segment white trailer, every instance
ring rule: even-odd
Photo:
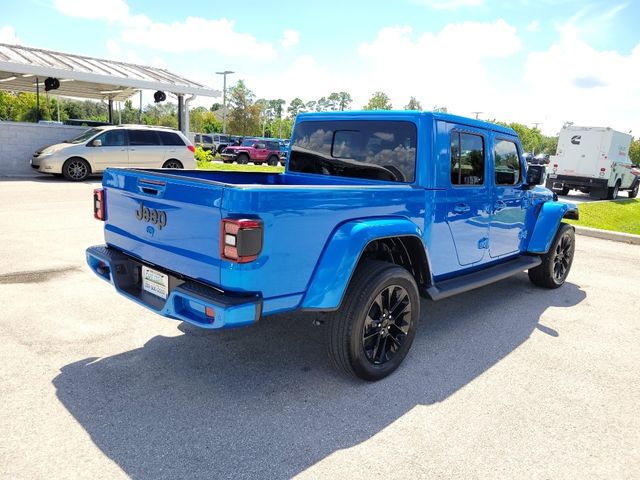
[[[556,155],[550,157],[550,172],[547,179],[547,187],[564,195],[573,189],[605,199],[615,199],[621,190],[629,191],[629,197],[633,198],[637,196],[640,183],[640,170],[633,166],[628,154],[632,136],[606,127],[590,127],[566,126],[560,131]]]

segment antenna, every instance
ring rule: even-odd
[[[479,114],[485,113],[486,112],[478,111],[473,111],[475,112],[470,112],[474,114],[475,114],[475,118],[478,119],[479,119]]]
[[[532,122],[532,125],[533,123],[535,129],[538,129],[538,126],[543,124],[543,122]]]

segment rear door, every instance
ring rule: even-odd
[[[460,265],[468,266],[485,261],[485,253],[489,244],[490,197],[487,185],[487,134],[482,130],[465,127],[463,128],[454,127],[450,132],[450,185],[447,191],[446,210],[446,220],[452,235]]]
[[[268,151],[266,142],[262,141],[254,144],[254,152],[252,158],[253,162],[264,162],[267,157]]]
[[[489,254],[491,258],[495,258],[519,252],[521,243],[526,235],[524,229],[526,209],[525,198],[525,192],[522,187],[523,181],[523,163],[522,156],[515,141],[511,138],[496,136],[493,140],[492,159],[493,183],[492,210],[489,236],[490,240]]]
[[[165,149],[161,142],[157,131],[149,129],[128,129],[129,141],[129,166],[133,167],[148,168],[161,168],[165,159]]]

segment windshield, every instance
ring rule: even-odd
[[[72,139],[67,142],[68,143],[79,144],[87,141],[92,137],[97,134],[103,131],[103,129],[95,128],[93,128]]]
[[[417,139],[415,123],[403,121],[306,121],[297,125],[291,147],[289,170],[297,172],[397,182],[413,182],[415,178],[416,148]]]
[[[241,145],[244,146],[250,147],[251,146],[255,143],[255,140],[253,139],[246,139],[244,140],[243,140]]]

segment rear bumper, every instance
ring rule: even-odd
[[[588,188],[598,190],[605,190],[608,186],[608,178],[597,178],[562,175],[555,176],[549,175],[546,182],[546,187],[552,190],[560,190],[565,187],[574,188]]]
[[[209,329],[230,328],[250,325],[258,321],[262,313],[263,301],[259,294],[236,294],[211,287],[187,278],[181,278],[154,266],[150,267],[169,275],[169,295],[166,300],[143,290],[141,286],[141,267],[143,263],[113,248],[103,245],[89,247],[86,251],[87,263],[94,273],[104,280],[110,282],[119,293],[159,314],[169,318],[185,321],[200,327]],[[213,317],[206,315],[207,307],[214,312]]]

